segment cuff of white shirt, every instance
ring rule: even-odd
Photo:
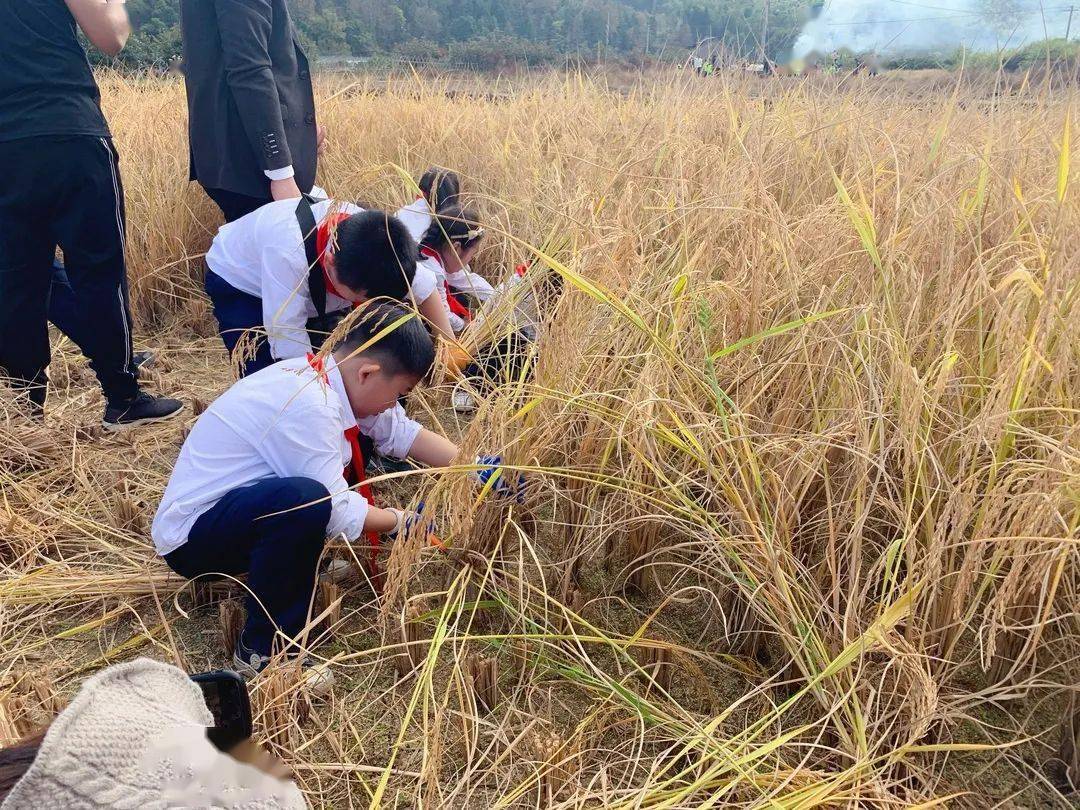
[[[404,415],[404,411],[402,408],[401,418],[395,425],[392,435],[384,442],[376,442],[376,449],[383,455],[403,460],[409,458],[409,453],[418,436],[423,428],[420,424]]]
[[[272,181],[278,181],[288,179],[293,177],[295,173],[292,165],[290,165],[279,169],[269,170],[264,170],[264,175]]]
[[[370,506],[366,499],[357,492],[349,491],[344,491],[332,496],[332,508],[330,520],[327,527],[327,536],[334,537],[340,534],[345,535],[347,541],[356,541],[363,533],[363,529]]]

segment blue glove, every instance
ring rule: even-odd
[[[477,457],[476,464],[480,468],[473,472],[474,480],[482,487],[486,487],[491,479],[495,479],[491,486],[492,491],[497,495],[503,498],[512,498],[519,504],[524,504],[527,482],[523,474],[505,470],[502,466],[502,456],[494,456],[482,455]]]

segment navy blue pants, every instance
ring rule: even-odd
[[[232,286],[211,270],[207,269],[205,280],[205,289],[212,303],[220,334],[226,349],[231,357],[242,335],[249,330],[256,336],[258,349],[254,357],[246,360],[241,370],[241,376],[247,376],[274,363],[264,331],[262,303],[260,298],[243,292]]]
[[[240,376],[247,376],[275,362],[270,352],[269,344],[265,336],[261,299],[238,290],[207,268],[205,282],[205,289],[213,304],[215,317],[224,344],[231,358],[242,335],[250,329],[256,337],[258,349],[254,357],[245,361]],[[321,318],[308,319],[307,328],[311,344],[317,350],[345,316],[347,309],[328,313]]]
[[[306,477],[270,479],[231,491],[194,523],[186,543],[163,557],[176,573],[190,579],[211,574],[248,575],[247,617],[242,636],[244,646],[262,655],[271,655],[276,629],[293,639],[305,626],[316,578],[317,566],[324,544],[332,507],[328,490],[318,482]]]

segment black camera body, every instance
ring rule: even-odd
[[[192,675],[190,679],[201,687],[206,704],[214,718],[214,726],[207,729],[207,737],[220,751],[227,751],[251,736],[253,727],[250,700],[246,684],[242,677],[235,672],[227,670],[219,670],[210,672]]]

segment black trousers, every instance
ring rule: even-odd
[[[235,575],[248,573],[247,619],[242,636],[244,646],[262,655],[271,655],[276,630],[291,638],[295,638],[304,627],[316,578],[317,564],[322,552],[332,508],[328,489],[313,479],[294,477],[268,479],[230,492],[196,520],[185,543],[163,557],[173,570],[187,578],[218,574]]]
[[[205,191],[222,212],[227,224],[240,218],[273,200],[269,195],[264,198],[254,197],[222,189],[204,187]]]
[[[56,246],[62,249],[70,287],[88,325],[79,343],[98,377],[107,399],[114,404],[131,400],[139,391],[132,359],[131,321],[125,259],[125,211],[117,154],[110,139],[87,136],[56,136],[0,142],[0,169],[6,181],[0,185],[0,368],[19,385],[28,387],[32,401],[43,405],[50,352],[47,315]]]

